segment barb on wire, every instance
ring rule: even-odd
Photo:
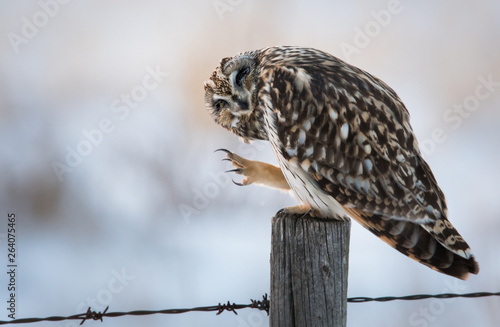
[[[233,312],[236,316],[237,314],[237,312],[235,310],[237,309],[237,305],[235,303],[231,304],[228,300],[227,304],[222,304],[222,306],[219,302],[217,315],[220,315],[223,311],[227,310],[225,311]]]
[[[81,325],[88,319],[99,320],[102,322],[103,322],[103,318],[102,320],[103,315],[105,315],[109,307],[108,305],[105,310],[102,313],[100,312],[91,311],[91,308],[89,307],[86,313],[86,315],[83,319],[80,324]]]
[[[225,311],[228,311],[237,314],[236,310],[246,308],[251,308],[266,311],[269,316],[270,301],[266,292],[261,301],[251,300],[251,304],[236,304],[229,301],[225,304],[220,303],[215,306],[198,307],[187,309],[144,310],[139,310],[127,312],[107,312],[109,307],[102,312],[98,312],[94,311],[89,307],[86,313],[78,314],[65,317],[59,316],[54,316],[43,318],[28,318],[16,319],[8,321],[0,321],[0,325],[28,323],[32,323],[44,321],[81,320],[80,326],[87,320],[99,320],[102,322],[104,317],[139,316],[157,314],[179,314],[188,312],[201,311],[205,312],[216,311],[218,315]],[[459,294],[447,293],[433,295],[423,294],[395,297],[397,296],[390,296],[373,298],[367,297],[356,297],[348,298],[347,302],[353,303],[376,302],[385,302],[397,300],[419,300],[431,298],[473,298],[493,296],[500,296],[500,292],[478,292],[474,293]]]

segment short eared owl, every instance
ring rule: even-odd
[[[217,123],[245,140],[268,140],[279,162],[279,167],[260,162],[248,160],[226,150],[227,156],[236,167],[235,172],[246,176],[241,185],[256,183],[283,189],[291,189],[301,204],[284,210],[295,213],[311,212],[317,217],[344,219],[352,218],[400,252],[440,272],[466,280],[470,273],[477,274],[479,269],[468,245],[448,220],[445,198],[428,165],[422,157],[410,123],[407,109],[395,92],[381,80],[324,52],[310,48],[290,47],[271,47],[259,50],[246,52],[230,58],[224,58],[205,84],[206,107]]]

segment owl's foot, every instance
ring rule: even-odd
[[[244,158],[240,156],[225,149],[218,149],[214,151],[222,151],[226,153],[226,158],[222,160],[226,160],[231,161],[232,165],[237,168],[229,170],[225,172],[233,172],[237,174],[245,176],[241,183],[238,183],[233,181],[236,185],[241,186],[249,185],[255,182],[255,178],[253,177],[255,169],[253,161]]]
[[[303,205],[298,205],[291,207],[286,207],[278,211],[278,213],[282,213],[294,215],[301,215],[301,218],[308,215],[312,217],[320,217],[319,213],[308,205],[302,204]]]
[[[280,189],[289,190],[290,188],[285,178],[282,173],[280,168],[266,163],[246,159],[232,152],[225,149],[218,149],[217,151],[222,151],[226,153],[226,157],[224,160],[231,161],[232,165],[237,168],[227,171],[228,172],[233,172],[245,176],[241,183],[234,182],[236,185],[243,186],[249,185],[254,183]]]

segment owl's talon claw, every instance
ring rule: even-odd
[[[242,174],[242,169],[238,168],[234,169],[225,171],[226,173],[233,172],[237,173],[238,174]]]
[[[245,186],[245,185],[234,181],[233,179],[232,181],[233,183],[238,186]]]
[[[310,209],[306,212],[305,212],[301,218],[303,218],[309,215],[309,216],[314,218],[315,216],[315,211],[312,209]]]
[[[220,151],[225,152],[227,154],[231,154],[231,152],[226,149],[220,148],[215,150],[214,149],[214,153]]]

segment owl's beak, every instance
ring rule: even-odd
[[[235,104],[237,104],[238,109],[237,111],[239,112],[248,110],[250,108],[249,99],[242,98],[235,95],[233,95],[231,99],[232,99]]]
[[[239,101],[235,102],[237,103],[241,110],[247,110],[249,109],[249,105],[248,102],[244,101]]]

